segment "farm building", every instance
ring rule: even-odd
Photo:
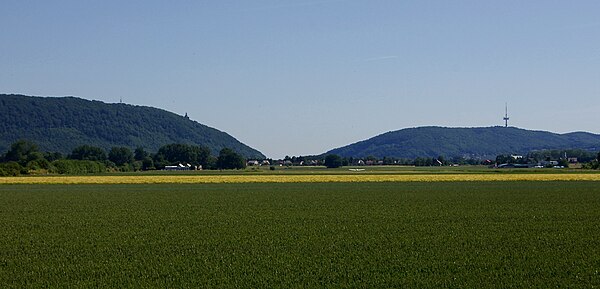
[[[182,164],[177,164],[179,165],[165,166],[164,170],[173,171],[179,171],[186,170],[190,170],[192,166],[189,164],[184,165]]]

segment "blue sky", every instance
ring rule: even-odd
[[[461,127],[502,125],[505,101],[509,104],[510,124],[521,128],[559,132],[581,131],[600,132],[600,1],[365,1],[359,0],[233,1],[13,1],[2,0],[0,23],[0,92],[44,96],[72,96],[105,101],[159,107],[182,115],[186,113],[194,120],[227,132],[270,157],[316,154],[392,130],[427,125]]]

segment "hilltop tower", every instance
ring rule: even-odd
[[[507,103],[505,103],[505,115],[503,119],[505,122],[505,127],[508,127],[508,121],[509,119],[507,111]]]

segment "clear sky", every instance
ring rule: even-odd
[[[192,119],[226,132],[270,157],[317,154],[392,130],[427,125],[461,127],[502,125],[505,101],[509,107],[510,124],[522,128],[556,132],[587,131],[600,134],[600,1],[505,0],[441,1],[317,0],[276,1],[272,0],[236,1],[52,1],[0,0],[0,92],[44,96],[76,96],[108,102],[118,102],[157,107],[183,115],[187,112]]]

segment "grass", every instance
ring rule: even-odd
[[[469,165],[454,167],[447,166],[439,167],[391,166],[386,165],[384,166],[349,166],[333,169],[329,169],[323,166],[276,166],[274,170],[270,170],[268,166],[251,166],[241,170],[211,170],[189,171],[171,171],[157,170],[137,172],[116,172],[95,174],[99,176],[110,176],[114,175],[119,176],[181,176],[198,175],[202,176],[253,175],[354,175],[358,174],[365,175],[405,175],[428,174],[600,174],[599,170],[590,170],[578,168],[567,168],[563,169],[545,168],[509,169],[489,168],[488,166],[474,165]],[[351,169],[360,169],[365,170],[361,172],[351,171]]]
[[[485,181],[600,181],[600,173],[572,173],[520,174],[516,173],[512,174],[505,173],[499,174],[481,173],[457,174],[445,173],[436,174],[432,173],[426,174],[422,173],[416,174],[364,174],[360,173],[350,174],[289,174],[277,175],[271,174],[259,175],[240,173],[236,174],[216,175],[194,174],[179,174],[157,175],[142,174],[136,175],[70,176],[43,176],[21,177],[0,177],[0,184],[171,184],[236,183],[314,183],[337,182],[442,182]]]
[[[85,287],[254,288],[361,287],[500,288],[549,287],[590,288],[600,285],[600,188],[597,182],[529,182],[363,183],[296,183],[113,185],[1,185],[0,190],[0,282],[1,288],[48,287]]]
[[[282,166],[277,166],[275,170],[271,171],[268,166],[252,167],[248,167],[243,170],[229,170],[221,171],[215,170],[193,171],[173,171],[169,172],[163,171],[147,171],[142,174],[159,175],[234,175],[246,174],[269,175],[315,175],[324,174],[328,175],[337,174],[357,174],[357,172],[350,171],[350,169],[365,169],[359,174],[407,174],[411,175],[418,174],[553,174],[574,173],[579,174],[583,173],[590,174],[598,174],[598,170],[586,170],[574,168],[560,169],[547,168],[539,169],[532,168],[524,169],[496,169],[478,165],[470,165],[454,167],[447,166],[439,167],[392,166],[350,166],[333,169],[329,169],[323,166],[292,166],[288,167]],[[139,173],[131,173],[134,175],[139,175]],[[121,175],[124,173],[116,173]]]

